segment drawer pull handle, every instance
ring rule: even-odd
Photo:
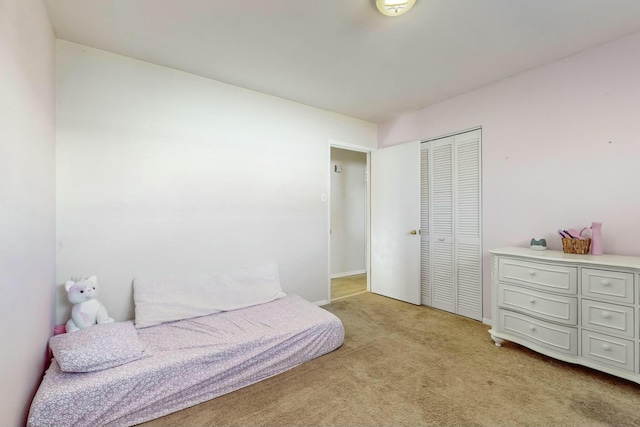
[[[606,351],[610,351],[611,350],[611,346],[608,344],[603,344],[602,347],[602,349]]]
[[[529,302],[532,304],[533,304],[537,301],[533,298],[529,298]]]
[[[529,326],[531,327],[529,327],[531,331],[535,331],[536,330],[535,326],[531,325]]]
[[[535,276],[536,272],[534,270],[530,270],[532,271],[529,271],[529,275],[531,276]]]
[[[602,317],[606,319],[610,319],[611,317],[611,313],[605,311],[603,312],[602,313]]]
[[[604,287],[605,285],[605,287],[610,286],[610,282],[607,280],[602,280],[601,283]]]
[[[445,242],[445,238],[443,237],[439,237],[438,240],[439,241],[443,242],[444,240]]]

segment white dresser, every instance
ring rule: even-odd
[[[496,345],[500,346],[504,340],[512,341],[544,354],[564,361],[583,365],[640,383],[640,257],[605,255],[599,256],[568,254],[554,250],[538,251],[527,248],[508,247],[491,250],[492,286],[492,310],[493,324],[490,333]]]

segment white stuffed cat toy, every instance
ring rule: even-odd
[[[108,316],[107,311],[103,304],[96,299],[97,295],[97,276],[92,276],[87,279],[82,279],[76,282],[72,281],[68,281],[65,286],[68,296],[69,301],[74,304],[72,308],[71,318],[66,324],[66,332],[72,332],[92,326],[97,324],[113,322],[114,320]]]

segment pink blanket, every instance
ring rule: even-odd
[[[338,348],[344,340],[344,327],[336,316],[296,296],[288,296],[269,303],[238,310],[164,324],[140,330],[139,337],[153,356],[113,368],[91,373],[66,373],[61,371],[57,362],[53,360],[32,403],[28,420],[28,427],[61,426],[130,426],[186,408],[268,378]]]

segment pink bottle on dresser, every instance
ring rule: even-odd
[[[591,227],[592,231],[591,254],[594,255],[602,255],[602,251],[601,232],[602,222],[593,222]]]

